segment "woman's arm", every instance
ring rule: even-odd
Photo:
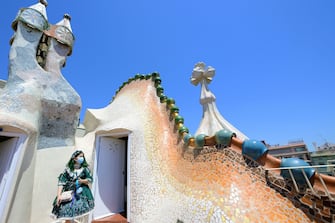
[[[83,184],[88,185],[90,183],[88,179],[83,179],[79,178],[78,180],[80,184]]]
[[[80,184],[82,184],[89,185],[87,184],[92,183],[92,177],[90,173],[90,170],[87,168],[85,168],[84,172],[85,174],[84,179],[80,178],[78,180]]]
[[[58,206],[61,202],[60,198],[63,188],[63,187],[61,184],[59,187],[58,185],[57,198],[57,204]]]

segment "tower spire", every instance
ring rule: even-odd
[[[229,130],[236,134],[238,138],[243,139],[247,139],[249,138],[232,125],[221,115],[217,108],[215,103],[216,99],[215,95],[208,89],[208,84],[212,81],[215,74],[215,70],[212,66],[205,67],[205,63],[199,61],[194,67],[191,78],[191,83],[195,85],[201,84],[201,90],[200,103],[203,107],[203,112],[202,119],[198,128],[195,135],[203,134],[208,135],[215,135],[216,132],[225,129]]]

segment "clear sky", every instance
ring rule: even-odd
[[[304,140],[310,150],[313,150],[312,141],[319,145],[328,142],[335,143],[335,111],[334,106],[335,88],[335,0],[238,0],[234,1],[220,0],[192,1],[168,0],[144,0],[140,1],[112,0],[89,1],[85,0],[48,0],[47,15],[50,23],[54,24],[61,20],[65,12],[72,16],[71,24],[76,40],[72,55],[68,59],[62,74],[81,96],[83,103],[81,117],[83,121],[87,108],[102,108],[108,105],[117,90],[122,83],[137,74],[149,74],[155,71],[160,73],[165,94],[175,99],[191,135],[196,132],[202,116],[202,108],[199,102],[200,87],[191,85],[190,80],[193,67],[197,62],[202,61],[216,69],[216,74],[209,88],[215,95],[217,106],[223,117],[250,138],[265,141],[270,144],[286,144],[292,140]],[[7,79],[8,69],[9,40],[13,33],[11,23],[20,8],[36,4],[37,0],[6,1],[1,2],[0,15],[0,79]]]

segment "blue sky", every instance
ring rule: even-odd
[[[222,115],[232,124],[251,139],[265,140],[269,144],[285,144],[289,141],[303,139],[312,151],[312,141],[322,145],[325,141],[335,143],[335,111],[334,107],[335,89],[335,0],[259,0],[249,1],[245,0],[229,1],[223,0],[191,1],[163,0],[159,1],[147,0],[138,1],[114,0],[89,1],[85,0],[49,0],[47,11],[49,22],[54,24],[61,20],[64,13],[69,13],[72,18],[71,24],[76,40],[72,54],[68,59],[62,74],[81,96],[83,103],[81,118],[83,120],[87,108],[102,108],[108,105],[117,90],[122,83],[137,74],[148,74],[156,71],[160,73],[165,94],[175,99],[181,115],[185,120],[185,126],[189,128],[191,133],[195,133],[202,117],[202,108],[199,102],[200,87],[191,85],[190,80],[193,67],[197,62],[202,61],[216,69],[216,74],[209,88],[215,95],[217,106]],[[30,0],[4,1],[0,10],[0,79],[7,79],[9,40],[13,33],[10,25],[19,9],[38,2]]]

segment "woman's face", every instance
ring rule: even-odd
[[[79,164],[82,164],[84,161],[84,155],[85,154],[81,153],[79,155],[74,158],[74,161]]]
[[[84,157],[84,155],[85,154],[81,153],[79,155],[75,157],[76,162],[78,159],[82,159],[79,157]]]

